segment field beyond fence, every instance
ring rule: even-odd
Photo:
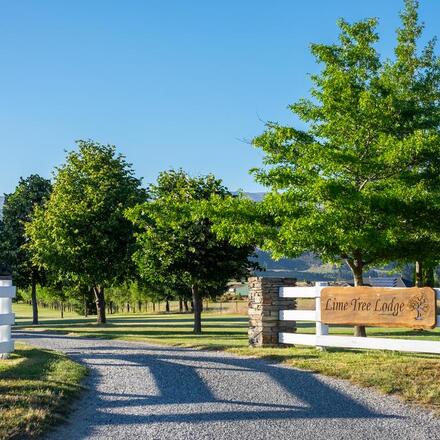
[[[162,313],[167,312],[171,313],[190,312],[190,308],[181,310],[181,306],[178,301],[169,301],[169,310],[167,310],[167,303],[162,301],[154,303],[150,302],[132,303],[119,304],[113,311],[109,306],[107,310],[110,315],[114,312],[119,313]],[[203,300],[203,311],[207,313],[226,314],[247,314],[248,306],[248,301],[241,299],[242,300],[221,301]]]

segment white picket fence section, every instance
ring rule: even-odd
[[[284,332],[279,333],[279,342],[284,344],[307,345],[322,347],[357,348],[364,349],[373,349],[440,354],[440,341],[434,341],[411,339],[399,339],[372,337],[356,337],[329,335],[328,326],[321,322],[321,315],[320,298],[321,290],[329,284],[322,282],[313,287],[281,287],[279,291],[279,296],[283,298],[315,298],[315,310],[288,310],[280,311],[279,316],[279,320],[284,321],[301,321],[316,322],[316,329],[315,334],[288,333]],[[440,289],[435,289],[437,300],[440,300]],[[440,327],[440,315],[437,315],[437,327]]]
[[[5,357],[14,350],[14,343],[11,338],[11,327],[14,323],[15,319],[15,315],[12,311],[12,298],[14,298],[16,294],[16,287],[12,285],[12,281],[7,279],[0,279],[0,358]]]

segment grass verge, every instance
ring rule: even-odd
[[[85,367],[69,359],[63,354],[47,350],[39,349],[21,344],[16,344],[16,351],[6,360],[0,360],[0,439],[28,439],[37,438],[50,427],[65,419],[68,413],[70,405],[82,390],[81,382],[86,373]]]
[[[432,355],[418,355],[396,352],[379,351],[330,350],[322,352],[312,348],[288,347],[290,348],[266,348],[262,349],[234,348],[228,349],[229,352],[242,355],[251,355],[263,358],[275,360],[290,366],[338,378],[346,379],[355,384],[365,387],[372,387],[385,394],[394,395],[407,402],[425,405],[440,416],[440,357]]]

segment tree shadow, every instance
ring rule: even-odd
[[[314,419],[363,419],[391,417],[379,413],[324,383],[315,374],[286,367],[273,362],[251,358],[240,358],[225,354],[217,354],[185,348],[118,343],[91,345],[89,340],[80,338],[22,332],[18,335],[29,342],[44,345],[44,340],[54,338],[67,340],[63,348],[71,358],[91,368],[87,384],[90,390],[83,400],[87,404],[79,404],[75,420],[83,420],[75,438],[85,438],[101,426],[112,424],[119,425],[217,422]],[[218,393],[211,378],[206,380],[212,369],[214,375],[219,375],[228,387],[237,387],[237,392]],[[114,375],[128,382],[118,384],[116,392],[108,388],[105,382]],[[261,388],[245,392],[240,387],[255,383],[256,374]],[[140,387],[133,394],[133,386],[128,384],[134,374],[137,378]],[[151,395],[143,384],[154,382],[157,393]],[[273,388],[284,397],[276,401],[271,394]],[[236,381],[243,381],[242,386]],[[119,392],[127,387],[127,391]]]
[[[199,344],[213,345],[213,338],[231,338],[244,341],[247,340],[247,336],[242,329],[232,330],[227,328],[223,331],[216,326],[213,331],[206,327],[201,335],[194,335],[191,329],[180,329],[163,327],[135,328],[113,328],[108,325],[103,329],[85,326],[75,326],[74,331],[68,326],[59,326],[55,329],[51,330],[35,331],[36,334],[67,335],[73,333],[79,337],[86,338],[116,340],[130,337],[134,339],[156,338],[161,340],[170,339],[174,340],[179,339],[184,342],[188,339],[193,344],[195,338]],[[33,330],[27,330],[27,328],[13,327],[14,334],[20,335],[24,335],[28,332],[34,332]]]

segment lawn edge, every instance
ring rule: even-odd
[[[18,349],[31,349],[55,354],[59,360],[64,359],[77,366],[81,366],[81,372],[77,382],[64,382],[75,388],[68,394],[64,394],[53,409],[49,417],[43,419],[38,426],[38,433],[29,435],[26,431],[14,432],[11,437],[6,437],[6,439],[11,440],[21,439],[26,440],[38,440],[44,438],[49,433],[54,431],[64,424],[68,423],[71,416],[75,410],[76,406],[84,395],[89,390],[85,383],[87,378],[90,373],[90,368],[83,363],[73,359],[66,353],[62,351],[38,346],[28,341],[20,341],[13,338]],[[39,380],[46,381],[43,370]],[[17,378],[14,380],[28,380],[25,378]]]

